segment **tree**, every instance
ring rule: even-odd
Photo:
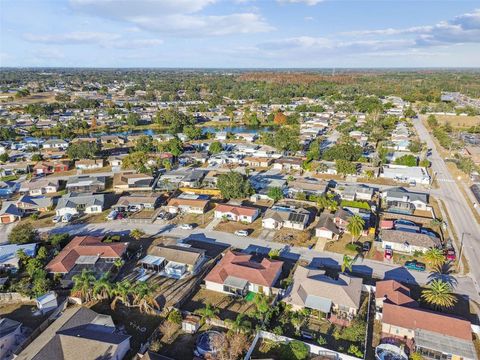
[[[119,258],[115,259],[115,260],[113,264],[116,268],[118,270],[124,265],[124,261],[120,258]]]
[[[132,126],[136,126],[139,124],[140,120],[140,115],[137,113],[129,112],[126,118],[127,125]]]
[[[445,256],[442,250],[437,248],[430,248],[424,253],[423,257],[426,262],[432,267],[434,267],[441,266],[445,261]]]
[[[72,294],[79,297],[83,300],[87,302],[91,301],[93,298],[93,286],[96,280],[93,272],[89,270],[84,269],[81,274],[74,275],[72,278],[74,285],[72,290]]]
[[[38,234],[37,231],[30,222],[22,222],[24,223],[19,223],[13,228],[8,236],[9,242],[13,244],[24,244],[32,242],[36,240]]]
[[[156,286],[153,285],[146,282],[137,282],[133,289],[133,304],[139,307],[140,311],[143,313],[153,313],[155,310],[161,308],[156,300],[155,291],[156,293]]]
[[[181,324],[183,320],[182,315],[180,311],[176,309],[174,309],[169,313],[168,317],[168,321],[170,321],[176,324]]]
[[[50,235],[49,240],[50,244],[54,247],[58,249],[65,245],[69,238],[69,234],[67,233],[63,233],[61,234],[54,234]]]
[[[96,157],[99,151],[98,143],[94,143],[85,141],[81,141],[79,142],[70,144],[67,150],[67,154],[70,159],[92,159]]]
[[[223,151],[223,145],[219,141],[215,141],[211,143],[209,147],[209,152],[212,154],[217,154]]]
[[[202,320],[202,322],[205,322],[209,320],[218,318],[219,309],[213,306],[209,303],[207,301],[204,308],[201,308],[194,311],[194,313],[200,316]]]
[[[347,141],[347,142],[335,144],[326,150],[322,153],[322,159],[328,161],[340,160],[357,161],[363,155],[363,150],[361,146],[351,141]]]
[[[9,156],[7,152],[3,152],[5,153],[0,154],[0,162],[4,163],[8,161],[9,160]]]
[[[127,280],[124,280],[120,282],[117,282],[115,287],[113,289],[112,294],[114,298],[111,304],[112,309],[115,309],[118,301],[122,302],[125,306],[130,307],[131,305],[131,295],[133,292],[134,287],[133,286],[131,282]]]
[[[268,189],[267,196],[275,202],[279,201],[279,200],[283,199],[284,196],[283,191],[280,187],[271,187]]]
[[[356,259],[357,258],[353,258],[348,255],[344,254],[343,259],[341,266],[341,271],[344,272],[347,270],[351,272],[352,272],[353,264],[355,263]]]
[[[431,129],[432,128],[437,127],[439,125],[437,120],[435,116],[436,115],[430,114],[427,119],[427,123]]]
[[[47,278],[47,274],[45,270],[41,269],[39,269],[37,273],[36,273],[32,283],[32,292],[35,297],[38,297],[45,294],[45,293],[49,291],[50,286],[50,282]]]
[[[37,162],[41,161],[43,158],[43,156],[41,154],[37,153],[35,154],[33,154],[31,158],[32,161]]]
[[[339,159],[335,161],[337,173],[344,175],[355,174],[356,174],[357,170],[356,165],[350,161],[341,159]]]
[[[246,176],[234,171],[229,171],[231,172],[220,174],[218,177],[217,186],[220,191],[223,198],[228,199],[239,199],[244,198],[250,196],[253,192],[251,185]]]
[[[396,159],[395,159],[394,163],[397,165],[402,165],[411,167],[416,166],[417,166],[417,157],[413,155],[409,154],[408,155],[404,155]]]
[[[109,280],[109,273],[106,273],[101,277],[93,283],[93,287],[92,294],[93,298],[98,299],[96,300],[108,299],[112,296],[113,292],[113,286],[111,282]]]
[[[201,139],[202,135],[202,128],[193,126],[186,126],[183,130],[183,131],[188,138],[190,140],[194,140]]]
[[[346,230],[352,235],[352,239],[351,241],[353,245],[353,239],[360,236],[363,230],[365,225],[365,220],[364,222],[363,218],[358,215],[355,215],[350,218],[346,227]]]
[[[307,346],[304,342],[297,340],[293,340],[288,343],[288,345],[290,350],[292,354],[294,359],[300,360],[307,359],[309,355],[310,351],[308,345]]]
[[[415,111],[413,110],[411,106],[405,110],[404,111],[403,115],[407,118],[412,118],[416,116],[417,115]]]
[[[453,307],[458,300],[452,291],[451,285],[439,279],[434,279],[428,286],[428,288],[422,291],[421,298],[427,302],[432,305],[439,308],[449,308]]]
[[[262,293],[256,293],[254,298],[253,301],[255,305],[256,310],[256,314],[255,314],[257,318],[263,321],[267,312],[269,311],[270,307],[270,305],[268,297]]]
[[[122,159],[122,169],[126,169],[135,170],[141,173],[145,173],[148,172],[147,167],[148,157],[146,153],[141,151],[136,151],[129,154]]]
[[[252,325],[250,321],[246,320],[244,320],[245,315],[243,314],[238,314],[235,320],[227,319],[224,321],[227,323],[230,330],[236,333],[247,333],[251,331]]]
[[[130,236],[136,240],[138,240],[145,236],[145,232],[143,230],[136,228],[132,230],[131,229]]]
[[[287,122],[287,116],[286,116],[280,111],[278,111],[274,116],[274,121],[273,119],[274,124],[279,125],[285,125]]]
[[[135,146],[134,151],[137,152],[141,152],[146,153],[151,152],[155,150],[155,146],[154,146],[152,137],[145,135],[143,135],[138,138],[135,142]]]

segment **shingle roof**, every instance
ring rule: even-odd
[[[120,258],[126,250],[127,246],[125,243],[102,243],[101,241],[104,237],[84,236],[77,236],[71,240],[69,244],[53,259],[47,264],[46,268],[49,272],[56,273],[67,273],[73,268],[77,259],[81,256],[91,256],[93,255],[108,258]]]
[[[185,247],[173,245],[164,245],[160,244],[160,245],[155,246],[148,251],[148,254],[153,256],[162,257],[169,261],[180,263],[182,264],[195,265],[200,257],[205,254],[205,250],[189,247]]]
[[[384,298],[386,302],[387,301],[397,305],[413,305],[418,306],[414,300],[410,296],[410,290],[406,287],[400,283],[394,280],[386,280],[382,281],[378,281],[376,284],[376,290],[375,295],[376,299]]]
[[[224,213],[232,213],[238,215],[250,216],[254,216],[258,210],[255,208],[240,206],[225,204],[220,204],[216,206],[215,211],[221,212]]]
[[[317,229],[326,229],[330,231],[335,234],[339,235],[341,232],[334,223],[332,215],[326,213],[322,213],[319,218],[319,220],[316,226]]]
[[[410,245],[427,248],[440,246],[441,244],[440,239],[424,234],[420,233],[416,233],[398,230],[381,230],[379,236],[381,240],[386,242],[401,243],[399,244],[407,243]]]
[[[230,276],[246,280],[254,284],[270,287],[274,287],[274,283],[282,269],[283,262],[278,260],[272,260],[265,258],[260,262],[252,261],[252,255],[248,254],[239,253],[228,250],[225,255],[215,267],[210,272],[205,278],[205,281],[209,281],[221,284]]]

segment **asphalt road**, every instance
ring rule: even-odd
[[[60,225],[50,228],[39,229],[40,232],[50,231],[54,233],[67,233],[71,235],[82,234],[126,234],[133,229],[138,228],[143,230],[146,234],[154,236],[169,236],[181,239],[190,239],[227,244],[237,248],[244,249],[250,252],[267,253],[272,249],[282,249],[282,255],[293,260],[301,259],[311,261],[318,265],[322,264],[328,267],[339,267],[342,262],[343,255],[330,252],[321,252],[303,247],[289,247],[284,244],[250,237],[242,237],[219,231],[209,231],[199,228],[192,230],[183,230],[174,225],[168,224],[133,224],[122,221],[111,221],[103,223],[92,224]],[[386,262],[363,259],[359,259],[353,267],[354,272],[381,279],[394,279],[406,283],[424,285],[429,281],[429,272],[410,271],[402,267]],[[480,303],[480,297],[471,278],[467,276],[460,276],[456,278],[458,282],[455,288],[455,293],[466,295]]]
[[[443,201],[452,221],[452,225],[459,239],[464,238],[463,245],[463,252],[468,262],[470,270],[470,275],[474,283],[477,290],[477,296],[480,289],[479,285],[480,277],[480,227],[475,218],[467,202],[447,168],[445,162],[440,156],[435,146],[433,139],[420,119],[415,119],[414,124],[421,140],[425,141],[428,147],[432,149],[432,154],[430,158],[433,170],[436,172],[436,177],[439,188],[435,190],[435,195]]]

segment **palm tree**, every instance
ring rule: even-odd
[[[235,320],[227,319],[225,321],[229,326],[229,327],[233,332],[238,333],[247,333],[251,331],[252,325],[250,321],[246,320],[244,320],[244,314],[238,314]]]
[[[92,300],[93,288],[92,290],[93,285],[96,280],[93,272],[89,270],[84,269],[81,274],[74,275],[72,278],[74,285],[71,293],[85,301],[88,302]]]
[[[121,258],[117,258],[113,263],[113,264],[116,268],[117,270],[121,268],[124,264],[124,262]]]
[[[428,278],[428,282],[432,282],[434,280],[441,280],[447,283],[453,288],[457,286],[458,285],[458,281],[453,274],[454,274],[454,268],[451,262],[444,262],[444,263],[435,267],[433,271],[429,274]]]
[[[144,236],[145,234],[145,232],[139,229],[134,229],[130,231],[130,236],[136,240],[138,240]]]
[[[352,267],[356,260],[356,257],[353,258],[346,254],[343,257],[343,261],[341,265],[341,271],[344,272],[347,270],[351,272],[352,272]]]
[[[351,234],[352,236],[352,243],[353,245],[354,238],[359,237],[361,234],[364,228],[365,222],[362,217],[359,216],[359,215],[355,215],[350,218],[346,228]]]
[[[111,297],[113,292],[113,286],[111,282],[109,280],[109,274],[107,271],[107,273],[103,275],[100,279],[96,280],[93,285],[93,297],[98,300],[101,300],[106,299]]]
[[[458,299],[452,292],[452,288],[448,283],[438,279],[436,279],[429,283],[429,288],[422,291],[421,298],[425,300],[428,303],[440,308],[450,308],[454,306]]]
[[[114,298],[111,304],[112,309],[115,309],[117,302],[120,301],[127,307],[131,306],[131,304],[130,297],[133,292],[133,286],[130,281],[126,280],[123,280],[123,281],[116,283],[116,285],[112,292],[115,297]]]
[[[213,306],[209,303],[206,303],[204,308],[198,309],[194,311],[194,313],[201,316],[203,322],[214,318],[218,318],[219,309]]]
[[[160,307],[156,299],[155,295],[156,287],[149,284],[145,282],[139,282],[134,286],[133,291],[133,304],[138,306],[141,312],[148,313],[154,312],[154,309],[159,309]]]
[[[432,267],[434,267],[441,266],[445,261],[445,256],[442,250],[437,248],[431,247],[433,248],[429,248],[424,254],[423,257],[426,262]]]

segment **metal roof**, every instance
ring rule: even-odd
[[[152,265],[156,265],[160,266],[165,260],[165,258],[151,255],[146,255],[145,257],[140,260],[140,263],[148,264]]]
[[[415,340],[416,346],[453,355],[454,355],[468,359],[476,359],[476,352],[472,341],[469,341],[454,337],[424,330],[416,329],[415,332]]]

